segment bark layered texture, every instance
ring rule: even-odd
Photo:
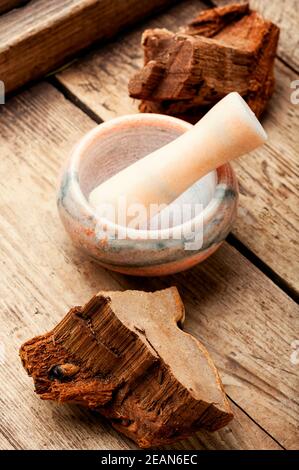
[[[144,67],[132,77],[129,83],[129,93],[131,97],[141,99],[140,110],[144,112],[158,112],[182,117],[191,121],[196,121],[211,107],[228,93],[238,91],[259,118],[274,90],[274,79],[273,68],[279,34],[279,28],[269,21],[264,20],[257,12],[251,11],[248,4],[233,4],[204,11],[188,25],[176,33],[163,29],[150,29],[143,32],[142,43],[144,54]]]
[[[170,443],[187,436],[201,428],[214,431],[226,425],[233,417],[217,371],[207,351],[195,338],[181,330],[178,326],[184,319],[184,308],[177,289],[174,287],[152,293],[136,291],[114,292],[100,292],[84,306],[71,309],[64,319],[50,332],[27,342],[21,347],[20,354],[24,367],[34,380],[36,393],[43,399],[77,403],[97,410],[109,419],[114,427],[145,448]]]

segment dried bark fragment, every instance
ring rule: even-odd
[[[165,29],[150,29],[143,32],[142,43],[144,54],[144,67],[133,76],[129,83],[129,93],[131,97],[141,99],[140,110],[144,112],[157,112],[179,116],[191,120],[196,120],[218,101],[231,91],[237,91],[248,103],[259,118],[274,90],[273,66],[279,35],[279,28],[271,22],[265,20],[257,13],[250,10],[248,4],[234,4],[207,10],[202,12],[188,25],[175,34]]]
[[[184,437],[201,428],[213,431],[225,426],[233,417],[217,371],[207,351],[195,338],[178,328],[178,324],[184,320],[184,308],[177,290],[174,287],[153,293],[135,291],[115,292],[100,292],[84,306],[71,309],[64,319],[50,332],[26,342],[21,348],[20,353],[23,364],[29,375],[33,377],[36,391],[42,399],[78,403],[97,410],[111,420],[114,427],[135,441],[142,447],[147,447],[170,443]]]

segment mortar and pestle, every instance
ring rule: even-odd
[[[85,135],[73,150],[62,177],[58,199],[58,208],[63,224],[75,244],[104,267],[122,273],[136,275],[164,275],[185,270],[204,260],[216,250],[227,236],[236,217],[238,197],[238,187],[236,178],[229,161],[249,152],[264,143],[267,137],[261,125],[249,107],[239,94],[234,92],[229,94],[219,102],[194,126],[179,119],[163,115],[149,114],[127,115],[101,124]],[[174,208],[188,208],[189,219],[181,216],[180,222],[176,223]],[[115,209],[114,218],[106,216],[111,208]],[[133,223],[137,212],[139,225],[136,229]]]

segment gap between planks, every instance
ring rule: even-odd
[[[282,446],[278,440],[274,437],[264,428],[254,419],[243,409],[230,397],[229,398],[231,402],[231,403],[237,407],[250,419],[267,435],[282,449],[280,450],[286,450],[286,448]]]
[[[114,35],[117,31],[126,29],[129,25],[149,14],[158,11],[162,8],[174,3],[169,0],[145,0],[141,2],[134,0],[71,0],[65,1],[63,7],[56,8],[55,3],[44,0],[2,0],[0,7],[0,12],[9,10],[15,6],[25,5],[21,8],[16,8],[0,16],[0,67],[1,79],[5,82],[7,93],[29,81],[39,78],[62,64],[68,59],[73,57],[76,52],[89,47],[94,41],[105,40]],[[296,17],[296,0],[266,0],[262,2],[251,0],[251,6],[258,9],[267,17],[281,24],[281,38],[278,51],[278,55],[295,70],[299,71],[298,40]],[[218,4],[228,4],[228,0],[206,0],[205,3],[198,1],[198,8],[209,7]],[[186,0],[184,3],[187,9],[192,2]]]
[[[104,122],[102,118],[96,113],[70,90],[62,83],[59,80],[55,75],[50,75],[46,80],[49,84],[56,88],[62,95],[74,105],[82,111],[89,117],[97,124],[100,124]]]
[[[229,244],[235,248],[247,259],[257,268],[270,279],[276,285],[291,298],[294,302],[299,303],[299,296],[298,292],[293,289],[287,284],[283,278],[282,278],[265,263],[252,251],[245,245],[231,232],[226,239]]]
[[[281,30],[280,38],[278,46],[278,57],[292,70],[297,73],[299,72],[299,56],[298,52],[299,48],[298,19],[298,0],[238,0],[239,3],[249,3],[251,8],[260,12],[267,19],[269,19],[280,26]],[[210,7],[217,6],[228,5],[232,3],[236,3],[236,0],[203,0],[206,5]]]

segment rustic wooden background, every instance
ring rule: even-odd
[[[134,288],[150,290],[176,284],[187,307],[186,329],[200,339],[209,350],[219,370],[235,414],[235,419],[229,426],[214,434],[203,432],[171,447],[190,449],[291,449],[299,448],[298,366],[294,349],[299,338],[297,299],[298,295],[298,126],[299,105],[291,104],[291,82],[298,79],[299,64],[297,0],[252,0],[251,5],[281,26],[281,36],[276,65],[277,90],[262,121],[270,137],[267,144],[234,164],[239,179],[241,196],[238,220],[231,235],[215,255],[190,271],[161,279],[132,278],[105,271],[73,248],[58,219],[55,197],[58,176],[62,163],[77,140],[98,123],[122,114],[136,112],[138,106],[127,95],[127,81],[142,61],[140,34],[146,27],[153,26],[175,29],[212,3],[195,0],[185,0],[102,46],[94,46],[66,68],[17,93],[0,107],[0,135],[1,145],[0,168],[0,294],[1,302],[0,325],[0,449],[124,449],[135,448],[134,444],[114,431],[106,421],[97,414],[74,406],[62,406],[42,401],[33,393],[32,380],[26,376],[18,357],[18,348],[22,342],[53,327],[71,306],[85,303],[97,290]],[[0,47],[0,72],[10,66]],[[0,17],[0,24],[9,26],[14,23],[7,14]],[[34,1],[16,11],[19,16],[22,8],[32,8]]]

